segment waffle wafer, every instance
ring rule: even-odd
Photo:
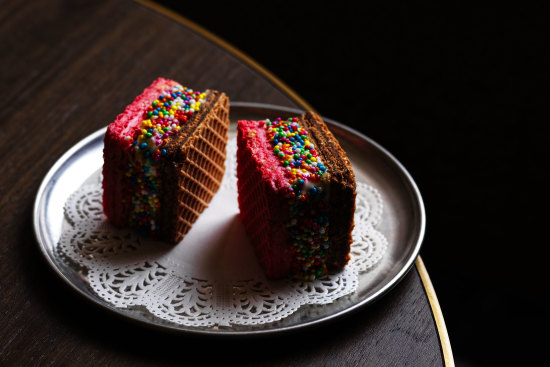
[[[175,81],[159,78],[143,91],[108,128],[105,137],[103,176],[103,205],[105,214],[114,225],[120,227],[134,227],[140,232],[174,244],[181,241],[218,190],[225,170],[224,166],[229,125],[229,98],[223,93],[211,89],[201,93],[182,86]]]

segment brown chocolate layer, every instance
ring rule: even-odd
[[[309,137],[328,172],[329,200],[329,236],[330,244],[327,253],[326,264],[329,272],[339,271],[346,265],[349,260],[350,245],[352,240],[351,233],[354,226],[354,220],[356,189],[355,177],[349,160],[337,140],[319,116],[313,112],[308,112],[299,117],[300,121],[309,133]]]
[[[207,206],[219,187],[225,170],[224,164],[227,140],[227,132],[229,128],[229,100],[225,94],[217,91],[207,90],[206,95],[206,100],[199,110],[182,128],[178,134],[169,141],[166,147],[167,153],[160,166],[159,176],[161,180],[160,199],[161,205],[159,222],[161,230],[160,236],[163,240],[173,243],[179,242],[190,229],[192,225]]]

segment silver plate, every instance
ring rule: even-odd
[[[425,214],[422,199],[415,183],[404,167],[388,152],[372,140],[358,132],[330,119],[325,119],[351,160],[357,179],[375,187],[383,197],[384,210],[381,222],[377,227],[388,239],[388,249],[382,260],[371,271],[360,275],[358,290],[354,293],[328,305],[304,306],[294,314],[280,321],[269,324],[236,327],[230,330],[192,327],[167,322],[156,317],[143,308],[125,309],[117,308],[97,296],[79,271],[64,262],[56,250],[63,226],[63,207],[69,195],[81,186],[92,174],[100,169],[103,163],[102,154],[105,128],[96,132],[75,145],[58,160],[46,175],[38,191],[34,208],[34,231],[42,253],[57,274],[73,288],[88,299],[105,308],[127,318],[159,328],[195,334],[222,335],[250,335],[285,332],[324,323],[364,307],[382,296],[400,281],[412,266],[420,250],[425,228]],[[230,136],[236,136],[236,121],[242,119],[258,119],[294,116],[302,112],[294,109],[271,105],[242,102],[232,102],[231,107],[231,123]]]

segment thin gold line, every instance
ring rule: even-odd
[[[442,349],[445,365],[449,367],[454,367],[454,361],[450,342],[443,316],[434,288],[429,276],[426,268],[420,256],[418,256],[415,264],[425,289],[434,317],[440,340],[441,340]]]
[[[154,10],[186,26],[217,44],[247,63],[283,91],[303,109],[313,111],[315,110],[295,92],[266,69],[254,60],[236,48],[219,37],[181,15],[158,4],[149,0],[133,0],[144,6]],[[454,361],[451,347],[445,323],[439,303],[434,289],[426,269],[419,255],[415,263],[428,297],[429,302],[435,319],[436,325],[441,343],[445,365],[449,367],[454,367]]]
[[[247,63],[274,84],[276,85],[276,87],[284,92],[302,108],[303,110],[314,111],[313,107],[302,98],[295,92],[285,84],[257,62],[233,46],[214,34],[181,15],[154,2],[149,0],[133,0],[146,7],[150,8],[183,24],[194,31],[211,40],[215,43],[224,48],[242,60]]]

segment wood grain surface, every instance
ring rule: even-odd
[[[111,122],[140,91],[158,76],[173,78],[199,90],[213,88],[226,91],[232,100],[262,102],[294,107],[300,106],[292,96],[241,59],[200,34],[154,10],[133,1],[0,1],[0,38],[3,51],[0,56],[0,86],[3,108],[0,137],[4,170],[0,183],[0,325],[0,364],[8,366],[44,365],[103,365],[130,366],[163,365],[239,365],[270,366],[275,365],[334,366],[358,365],[411,366],[439,366],[444,364],[441,343],[430,304],[416,267],[388,294],[370,306],[329,324],[283,336],[229,339],[191,337],[150,329],[102,310],[73,291],[56,275],[42,257],[32,230],[32,206],[41,180],[57,159],[70,147],[86,136]]]

